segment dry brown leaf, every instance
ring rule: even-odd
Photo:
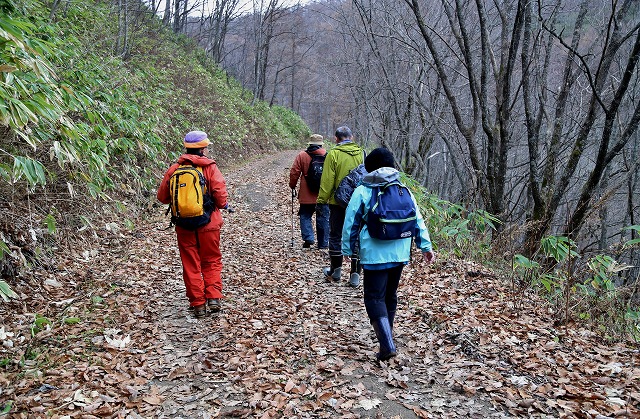
[[[284,391],[288,393],[289,392],[295,387],[295,383],[291,380],[289,380],[285,386]]]

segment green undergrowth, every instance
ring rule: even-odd
[[[603,337],[608,340],[622,340],[626,339],[640,344],[640,305],[637,297],[638,285],[637,278],[631,281],[625,272],[634,267],[619,261],[623,252],[640,244],[638,239],[628,240],[606,253],[602,252],[587,254],[579,253],[577,244],[572,240],[563,236],[547,236],[542,239],[540,249],[530,257],[519,254],[513,256],[511,270],[511,283],[516,301],[521,301],[525,296],[525,291],[532,289],[542,296],[555,314],[556,322],[565,325],[575,322],[589,324],[602,333]],[[627,228],[640,232],[640,226],[635,225]]]
[[[161,171],[180,153],[185,132],[196,129],[206,131],[213,144],[213,156],[222,167],[253,155],[296,146],[310,131],[299,116],[290,110],[260,102],[252,104],[251,94],[208,59],[192,40],[169,31],[148,11],[137,16],[138,21],[130,26],[128,37],[129,48],[125,56],[116,53],[118,22],[113,2],[64,2],[54,17],[50,16],[50,3],[34,0],[0,1],[0,192],[10,211],[2,211],[3,230],[0,239],[0,262],[11,245],[23,248],[22,256],[33,256],[48,240],[55,242],[60,235],[75,235],[80,231],[94,231],[97,225],[111,225],[111,231],[135,228],[141,204],[152,201]],[[107,218],[109,223],[96,221]]]
[[[401,179],[411,190],[420,208],[431,235],[432,242],[437,250],[461,259],[471,259],[481,262],[486,262],[490,260],[491,236],[500,222],[498,218],[481,209],[472,210],[461,204],[450,202],[439,198],[435,195],[427,192],[417,181],[403,174]]]

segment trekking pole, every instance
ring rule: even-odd
[[[293,249],[294,245],[294,199],[296,196],[296,192],[295,188],[292,188],[291,191],[291,246]]]

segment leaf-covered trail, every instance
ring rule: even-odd
[[[325,283],[319,269],[327,263],[327,253],[317,250],[302,250],[297,219],[294,215],[294,246],[291,245],[291,199],[287,185],[288,168],[296,153],[285,152],[248,165],[226,174],[232,204],[237,212],[226,214],[221,241],[225,267],[223,273],[225,299],[222,313],[197,321],[187,314],[183,287],[180,280],[180,265],[176,251],[162,253],[161,246],[175,247],[173,234],[153,233],[161,236],[148,241],[157,248],[148,248],[152,266],[170,266],[155,279],[167,289],[164,299],[159,302],[160,357],[154,360],[154,390],[163,401],[157,410],[168,416],[195,417],[202,411],[214,415],[285,416],[353,416],[416,417],[413,409],[426,414],[431,398],[443,402],[452,391],[433,383],[429,376],[413,376],[410,357],[401,355],[390,368],[383,368],[373,361],[376,344],[364,310],[361,288],[356,290],[346,286],[346,281],[338,286]],[[453,411],[465,416],[474,411],[491,412],[490,404],[469,399],[449,410],[442,402],[434,412]],[[397,329],[399,343],[410,326],[399,325]]]
[[[441,259],[431,268],[414,261],[405,268],[399,291],[399,309],[394,333],[400,355],[385,366],[373,361],[376,343],[362,303],[362,290],[325,283],[319,271],[328,257],[319,250],[302,251],[296,220],[294,248],[291,244],[291,200],[287,183],[289,166],[296,153],[291,151],[269,156],[237,168],[224,170],[235,214],[226,213],[222,236],[224,300],[222,313],[197,321],[188,311],[175,236],[159,206],[148,224],[129,233],[110,227],[100,232],[100,247],[62,254],[55,269],[39,269],[31,281],[18,284],[21,301],[0,306],[3,345],[0,349],[0,412],[11,404],[12,417],[127,417],[207,418],[212,417],[502,417],[506,416],[583,417],[638,416],[640,399],[640,372],[637,348],[603,342],[598,335],[573,323],[568,329],[555,327],[546,304],[532,296],[514,298],[506,282],[475,263]],[[35,312],[53,320],[52,327],[30,334]]]

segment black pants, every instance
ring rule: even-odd
[[[341,246],[342,230],[345,218],[346,209],[338,205],[329,204],[330,213],[329,218],[329,255],[335,257],[342,256]]]
[[[373,321],[383,317],[389,317],[391,322],[395,314],[397,303],[397,290],[404,265],[400,265],[396,267],[382,270],[370,270],[364,269],[364,275],[363,284],[365,308],[369,318]]]

